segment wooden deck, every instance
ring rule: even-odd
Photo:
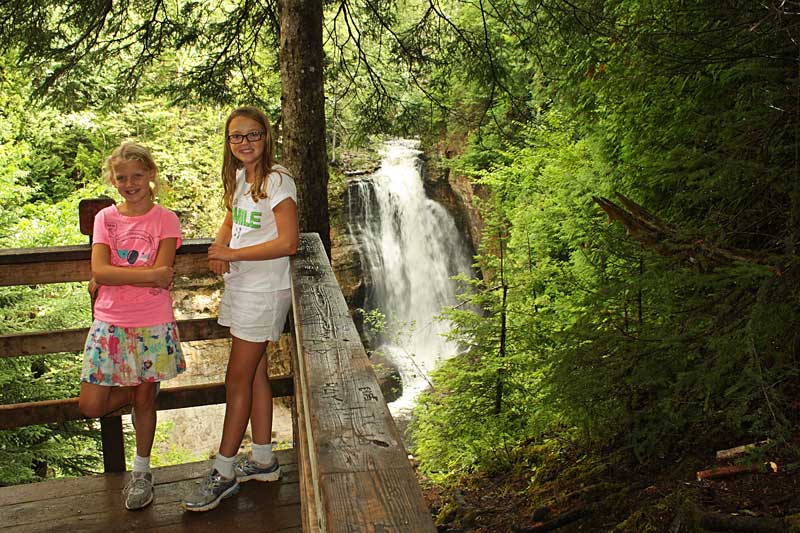
[[[269,484],[250,482],[238,494],[208,513],[186,513],[178,504],[210,466],[208,461],[155,470],[155,502],[143,511],[125,511],[120,493],[126,480],[122,424],[119,416],[101,418],[105,475],[0,488],[0,531],[132,531],[139,530],[228,532],[246,530],[322,533],[432,533],[436,531],[399,432],[391,416],[318,234],[302,234],[297,254],[292,259],[293,332],[291,377],[273,378],[273,394],[293,395],[294,450],[278,454],[285,471],[281,482]],[[25,250],[0,250],[0,286],[87,280],[89,273],[89,246]],[[0,406],[0,430],[81,418],[75,398]],[[76,329],[0,336],[0,358],[78,350],[84,333]],[[166,409],[225,402],[223,383],[165,389],[159,397],[157,408]],[[178,252],[176,267],[182,275],[206,271],[206,253],[210,239],[184,245]],[[182,338],[205,339],[223,335],[213,318],[179,322]]]
[[[297,462],[294,449],[276,452],[282,467],[282,479],[274,483],[248,482],[243,484],[238,494],[223,501],[217,509],[202,513],[185,512],[180,506],[181,497],[191,490],[210,467],[211,461],[192,463],[154,469],[155,499],[151,505],[140,511],[127,511],[124,507],[121,493],[127,474],[106,474],[89,477],[62,479],[25,485],[0,488],[0,530],[19,532],[58,531],[183,531],[224,533],[241,530],[278,531],[287,533],[302,531]]]

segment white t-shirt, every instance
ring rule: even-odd
[[[238,170],[236,178],[236,189],[232,204],[232,236],[229,247],[236,249],[266,242],[276,239],[278,234],[273,208],[288,197],[297,202],[297,195],[295,183],[287,169],[279,165],[274,165],[267,182],[267,198],[254,202],[250,193],[250,185],[246,182],[244,169]],[[270,292],[290,288],[289,257],[258,261],[238,261],[230,263],[230,272],[224,275],[226,288],[251,292]]]

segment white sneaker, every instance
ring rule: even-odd
[[[270,465],[266,466],[256,462],[247,456],[243,456],[234,464],[234,471],[237,479],[241,482],[249,481],[253,479],[264,482],[279,480],[281,473],[280,466],[275,456]]]
[[[153,500],[153,477],[151,472],[131,472],[129,479],[123,490],[123,494],[125,498],[125,505],[126,509],[131,510],[140,509],[150,504]]]

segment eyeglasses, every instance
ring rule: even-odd
[[[262,139],[266,132],[262,130],[263,131],[253,131],[246,134],[232,134],[227,136],[227,141],[231,144],[239,144],[243,142],[245,138],[250,142],[254,142],[258,141]]]

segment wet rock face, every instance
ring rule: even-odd
[[[484,224],[476,203],[477,198],[485,199],[489,195],[485,188],[471,182],[468,177],[453,173],[436,158],[430,158],[425,166],[425,170],[422,174],[426,193],[429,197],[443,205],[454,219],[465,240],[472,246],[472,255],[479,249],[480,239]]]
[[[349,236],[340,232],[340,228],[331,228],[332,238],[331,264],[357,330],[363,339],[363,315],[353,310],[364,308],[367,291],[366,279],[367,275],[362,265],[358,244]]]
[[[332,254],[332,266],[346,301],[351,309],[363,307],[366,292],[365,275],[362,266],[358,243],[346,235],[339,235],[333,238]]]
[[[403,389],[400,373],[398,367],[389,359],[379,352],[372,352],[371,350],[368,354],[380,388],[386,402],[389,403],[394,401],[401,397]]]

